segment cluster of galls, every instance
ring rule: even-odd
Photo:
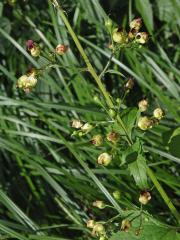
[[[103,224],[99,222],[95,222],[94,220],[88,220],[87,225],[88,228],[92,229],[92,236],[97,237],[99,237],[99,240],[105,240],[107,239],[106,234],[105,228]]]
[[[111,19],[108,19],[105,23],[105,25],[110,33],[113,41],[109,46],[110,49],[115,50],[117,46],[117,48],[128,47],[140,47],[148,41],[148,34],[145,32],[139,32],[139,31],[142,26],[142,20],[141,18],[137,18],[130,22],[130,29],[128,33],[125,29],[124,29],[120,27],[115,27],[114,29],[113,23]],[[115,43],[115,47],[114,45]]]
[[[160,108],[156,108],[153,112],[153,116],[151,117],[145,116],[141,116],[138,121],[138,126],[141,130],[145,130],[144,131],[149,129],[153,127],[154,125],[158,124],[161,119],[165,116],[165,114],[164,110]],[[146,111],[148,107],[148,103],[147,99],[145,99],[141,100],[138,104],[138,105],[140,112],[144,112]]]
[[[27,94],[28,93],[36,86],[37,82],[37,77],[39,74],[39,70],[37,69],[33,69],[29,71],[28,72],[28,73],[24,75],[23,75],[19,78],[17,83],[17,87],[24,90]],[[28,40],[26,43],[26,49],[30,54],[32,57],[36,58],[40,56],[42,51],[38,43],[37,43],[32,40]],[[59,44],[55,49],[54,53],[52,54],[57,55],[62,55],[66,53],[68,49],[68,46],[63,44]]]
[[[112,131],[108,133],[104,139],[101,134],[97,134],[92,137],[90,141],[90,143],[97,147],[102,146],[105,140],[105,139],[113,144],[116,144],[120,139],[120,135],[116,132]],[[85,135],[91,131],[95,126],[89,123],[84,123],[81,121],[77,119],[76,119],[71,122],[71,127],[75,128],[76,129],[72,134],[72,136],[81,136]],[[112,160],[112,155],[106,152],[102,153],[98,156],[97,162],[99,165],[108,166]]]

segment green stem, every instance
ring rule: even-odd
[[[161,196],[169,208],[172,213],[175,217],[177,220],[179,224],[180,222],[180,215],[177,210],[173,204],[171,200],[166,193],[158,181],[152,170],[149,168],[147,168],[147,172],[152,181],[156,187]]]
[[[74,41],[79,51],[85,62],[90,73],[96,82],[104,97],[109,108],[114,108],[114,105],[112,100],[111,99],[110,95],[107,91],[100,78],[97,74],[89,60],[80,42],[72,28],[62,8],[56,0],[52,0],[52,1],[55,6],[59,11],[61,17],[64,23],[67,28],[69,33]],[[119,115],[117,118],[118,122],[121,126],[127,137],[129,144],[132,143],[132,142],[126,129],[123,122],[120,117]]]
[[[103,70],[99,76],[100,79],[102,79],[102,78],[106,72],[106,71],[108,68],[114,55],[114,52],[112,52],[106,65]]]
[[[103,95],[106,100],[107,105],[111,108],[114,108],[114,105],[110,95],[107,91],[100,78],[97,74],[90,62],[80,42],[72,28],[62,8],[59,4],[57,0],[51,0],[54,5],[59,11],[59,13],[64,23],[67,28],[69,33],[74,41],[79,51],[85,62],[90,73],[96,82]],[[173,204],[170,200],[160,184],[157,179],[153,172],[148,168],[147,169],[147,173],[156,187],[165,202],[171,211],[178,221],[179,221],[179,215],[176,209]],[[118,114],[117,116],[117,120],[120,125],[125,133],[130,147],[133,143],[121,118]]]

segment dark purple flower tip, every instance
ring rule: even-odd
[[[34,47],[34,43],[33,40],[28,40],[26,43],[27,50],[29,50],[33,48]]]

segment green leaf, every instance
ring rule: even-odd
[[[126,162],[128,163],[132,163],[131,162],[136,160],[138,155],[138,153],[140,149],[140,141],[137,140],[132,146],[130,146],[123,152],[121,160],[122,162],[122,164]]]
[[[176,129],[173,133],[171,137],[168,145],[169,149],[169,152],[174,156],[180,158],[180,150],[179,146],[180,138],[180,127]]]
[[[133,176],[137,186],[141,189],[147,189],[148,187],[147,181],[146,168],[146,162],[145,158],[141,155],[138,155],[137,160],[132,163],[131,162],[128,166],[129,171],[130,169],[130,174]]]
[[[149,33],[152,34],[154,28],[153,23],[153,15],[152,6],[149,0],[137,0],[136,2],[135,0],[136,6],[136,7],[141,15],[145,24],[147,28]]]
[[[119,239],[128,240],[171,240],[171,239],[175,240],[179,240],[180,238],[180,234],[175,230],[177,229],[173,229],[168,226],[162,225],[162,224],[158,222],[153,220],[149,220],[146,218],[143,219],[142,228],[142,229],[139,234],[140,235],[136,235],[137,230],[139,229],[140,223],[140,218],[139,218],[132,222],[132,225],[129,231],[130,232],[127,232],[121,231],[114,234],[110,239],[111,240],[121,240]]]
[[[134,127],[138,112],[137,108],[129,108],[124,110],[123,109],[123,113],[121,117],[122,117],[122,121],[123,121],[130,136],[131,134],[132,136],[132,131],[133,127]]]

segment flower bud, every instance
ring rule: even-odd
[[[109,18],[105,20],[105,27],[109,30],[107,31],[111,32],[113,24],[112,20]]]
[[[95,225],[96,224],[94,220],[90,219],[92,220],[88,220],[87,223],[87,228],[93,228]]]
[[[94,236],[99,236],[105,234],[105,230],[104,226],[100,223],[96,223],[93,229],[92,234]]]
[[[108,132],[107,139],[107,140],[113,143],[117,143],[119,139],[120,138],[118,133],[114,132],[110,132],[109,134]]]
[[[83,125],[83,124],[80,120],[76,119],[71,122],[71,127],[78,129],[82,127]]]
[[[41,51],[39,45],[32,40],[28,40],[26,43],[27,49],[33,57],[38,57],[40,55]]]
[[[109,42],[108,47],[110,50],[114,50],[114,47],[112,43],[110,43]]]
[[[99,134],[98,134],[94,136],[93,137],[91,141],[92,144],[96,146],[101,146],[103,142],[103,139],[101,135]]]
[[[151,200],[151,195],[149,191],[142,191],[139,198],[139,202],[145,205]]]
[[[115,110],[111,109],[109,109],[109,114],[113,119],[116,115],[116,114]]]
[[[138,123],[138,127],[142,130],[146,130],[150,128],[152,128],[153,124],[153,120],[149,119],[148,117],[144,116],[145,117],[140,117]]]
[[[145,99],[141,100],[138,104],[139,110],[142,112],[146,111],[148,107],[148,101]]]
[[[112,156],[107,153],[103,153],[101,154],[100,154],[98,158],[97,163],[100,165],[106,166],[109,165],[109,164],[112,160]]]
[[[144,44],[148,41],[148,34],[145,32],[140,32],[136,34],[135,40],[137,43]]]
[[[55,50],[55,51],[58,55],[62,55],[67,52],[67,51],[69,47],[68,46],[63,44],[59,44],[59,46],[58,44]]]
[[[164,111],[160,108],[156,108],[153,112],[154,117],[159,120],[161,120],[165,115]]]
[[[96,94],[93,98],[94,102],[99,104],[100,103],[100,99]]]
[[[113,192],[113,196],[116,200],[120,200],[121,196],[121,192],[118,190],[117,190]]]
[[[131,78],[129,78],[125,85],[125,87],[127,90],[131,90],[134,86],[134,80]]]
[[[16,4],[17,0],[8,0],[8,3],[12,6]]]
[[[114,29],[112,37],[114,42],[121,44],[126,42],[126,35],[125,31],[121,28],[117,28],[115,29]]]
[[[98,208],[101,209],[105,208],[105,206],[104,202],[100,200],[95,200],[97,201],[93,202],[93,206]]]
[[[142,23],[142,19],[141,18],[137,18],[133,20],[130,22],[130,29],[136,29],[134,30],[139,31],[140,27],[141,29]]]
[[[130,220],[124,219],[121,224],[121,230],[127,232],[128,232],[131,226],[131,223],[128,221]]]
[[[102,236],[98,239],[101,240],[105,240],[108,239],[104,236]]]
[[[81,128],[82,131],[87,133],[88,132],[92,130],[93,129],[93,125],[92,125],[89,123],[85,123]]]

